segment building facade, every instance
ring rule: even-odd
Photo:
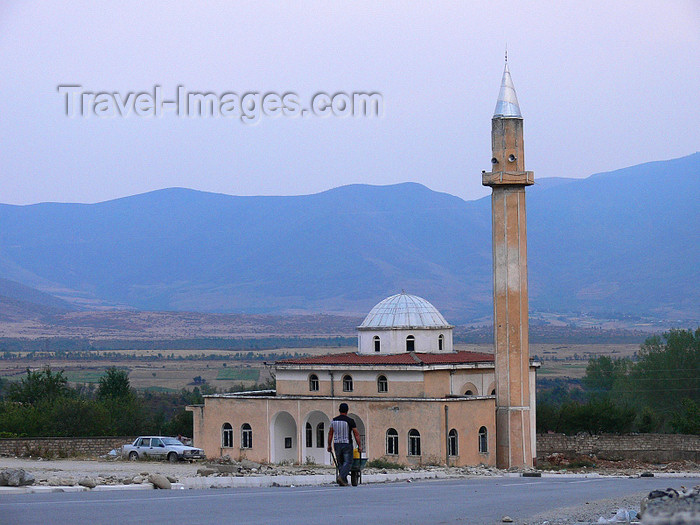
[[[496,421],[494,355],[454,350],[451,327],[429,301],[402,292],[386,299],[375,306],[358,329],[358,352],[286,360],[275,363],[276,391],[205,396],[205,405],[188,407],[194,414],[194,440],[211,457],[228,455],[236,459],[244,458],[260,462],[281,462],[331,464],[330,456],[325,449],[330,420],[337,414],[339,402],[347,402],[360,432],[364,452],[371,458],[382,458],[401,464],[496,465]],[[536,364],[530,366],[530,380],[534,384]]]

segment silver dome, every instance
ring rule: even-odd
[[[423,298],[402,292],[402,293],[388,297],[373,307],[359,328],[361,329],[382,328],[452,328],[436,308],[429,302]]]

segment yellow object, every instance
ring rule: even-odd
[[[354,448],[353,451],[353,459],[359,459],[360,457],[360,453],[358,448]]]

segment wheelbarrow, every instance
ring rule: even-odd
[[[367,462],[367,457],[362,457],[355,448],[353,455],[353,460],[350,472],[350,479],[352,487],[362,483],[362,470],[365,466]]]
[[[367,457],[362,457],[357,449],[353,449],[353,459],[350,472],[351,485],[356,486],[361,483],[362,471],[367,462]],[[338,477],[339,470],[339,466],[335,455],[331,448],[331,456],[336,469],[336,477]]]

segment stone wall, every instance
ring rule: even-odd
[[[91,457],[105,455],[113,449],[119,449],[122,445],[133,442],[136,437],[93,437],[83,438],[61,437],[49,437],[47,438],[6,438],[0,439],[0,455],[10,456],[61,457],[86,456]]]
[[[537,439],[537,453],[539,460],[552,453],[561,453],[569,456],[595,454],[599,459],[616,460],[631,458],[651,462],[666,462],[680,460],[688,460],[700,463],[700,436],[671,434],[585,435],[568,436],[561,434],[538,434]],[[133,442],[135,435],[125,437],[101,437],[79,438],[64,437],[42,438],[10,438],[0,439],[0,455],[9,456],[45,456],[62,457],[81,456],[94,457],[106,454],[113,449],[118,449],[124,444]]]
[[[594,454],[601,459],[611,460],[634,459],[649,462],[665,462],[683,460],[700,462],[700,436],[695,435],[661,434],[592,435],[582,434],[574,436],[568,436],[561,434],[538,434],[537,439],[537,454],[540,459],[552,453],[562,453],[569,456]]]

